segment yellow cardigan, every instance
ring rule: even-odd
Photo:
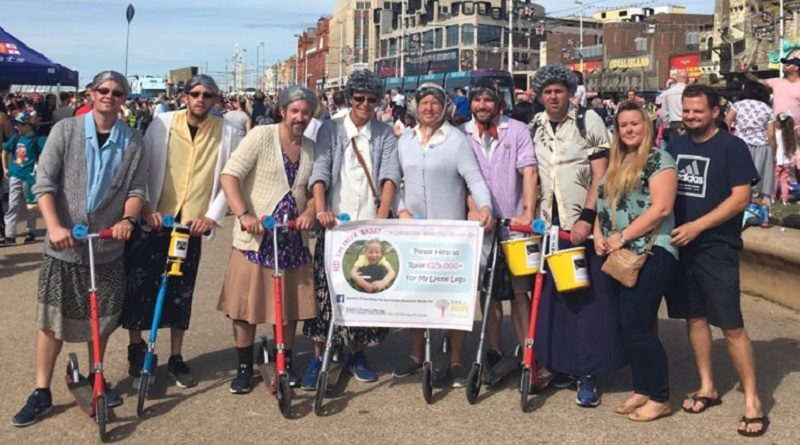
[[[290,190],[284,168],[281,148],[278,133],[278,124],[257,126],[252,129],[233,152],[222,173],[239,179],[248,211],[259,218],[273,213],[277,205]],[[294,185],[291,190],[300,212],[306,210],[308,179],[311,174],[314,154],[314,144],[309,138],[303,137],[299,167]],[[233,228],[233,247],[242,250],[258,251],[261,241],[261,236],[253,236],[242,230],[237,222]]]

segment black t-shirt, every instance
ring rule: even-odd
[[[189,129],[192,140],[194,141],[196,135],[199,129],[199,127],[198,126],[194,126],[190,124],[188,124]]]
[[[736,186],[751,185],[760,179],[746,144],[740,139],[724,131],[719,131],[705,143],[694,143],[688,135],[670,139],[667,151],[675,158],[678,176],[678,189],[674,210],[676,226],[697,219],[710,212],[731,195],[731,189]],[[742,249],[741,230],[742,213],[739,213],[727,221],[704,232],[687,247],[691,250],[715,243],[725,243],[738,250]]]
[[[96,134],[97,134],[98,143],[98,147],[103,147],[109,138],[110,136],[110,132],[108,133],[102,133],[98,131]]]

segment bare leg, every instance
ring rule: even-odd
[[[488,350],[489,349],[498,351],[502,351],[501,338],[501,326],[503,314],[502,305],[498,302],[492,301],[489,306],[489,314],[483,314],[483,316],[488,316],[486,332]]]
[[[284,326],[284,345],[286,349],[292,349],[295,341],[296,333],[295,335],[297,324],[297,320],[287,321]]]
[[[707,318],[687,319],[687,327],[688,335],[694,354],[700,381],[700,387],[696,393],[697,395],[711,398],[719,397],[713,381],[713,375],[711,359],[711,350],[712,340],[710,327]],[[702,402],[694,402],[690,399],[686,399],[683,403],[684,408],[697,411],[702,409]]]
[[[325,345],[325,343],[323,342],[315,342],[317,341],[313,342],[313,347],[314,355],[317,357],[321,357],[323,353]]]
[[[51,383],[56,360],[62,348],[63,341],[56,339],[52,331],[42,330],[38,330],[36,337],[36,384],[37,388],[49,388]]]
[[[171,336],[171,355],[181,355],[182,347],[185,331],[180,329],[174,328],[170,328]]]
[[[130,330],[128,331],[129,339],[129,344],[134,344],[143,342],[142,331],[134,330]]]
[[[531,305],[530,301],[525,293],[516,293],[514,299],[511,303],[511,319],[515,334],[519,344],[524,346],[530,319]]]
[[[447,332],[450,340],[450,361],[451,365],[463,365],[463,345],[466,332],[458,330],[452,330]]]
[[[234,343],[236,348],[241,348],[251,346],[253,345],[255,338],[256,326],[241,320],[234,320],[233,325]]]
[[[727,340],[729,353],[737,372],[744,393],[745,403],[744,416],[752,418],[763,416],[762,408],[756,385],[755,362],[752,344],[752,343],[745,329],[722,330]],[[742,422],[738,428],[752,432],[757,432],[763,427],[759,424],[751,424],[746,426]]]

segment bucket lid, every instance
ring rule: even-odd
[[[548,258],[555,255],[559,254],[566,253],[581,251],[585,252],[586,248],[587,247],[581,246],[577,247],[559,250],[551,253],[546,256]]]
[[[538,235],[528,235],[528,236],[513,238],[503,241],[501,241],[501,244],[505,244],[522,241],[534,241],[539,242],[542,236]]]

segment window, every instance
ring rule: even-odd
[[[434,31],[434,48],[439,49],[443,48],[443,28],[436,28]]]
[[[628,15],[628,11],[620,11],[618,15],[620,16],[618,17],[624,17]]]
[[[637,37],[639,38],[634,39],[636,51],[638,51],[642,52],[647,51],[647,39],[641,37]]]
[[[461,34],[461,43],[467,45],[472,45],[475,43],[474,30],[474,25],[470,24],[462,25]]]
[[[389,41],[389,47],[388,52],[389,50],[389,56],[396,56],[398,52],[398,39],[396,38],[390,38]]]
[[[446,47],[451,47],[458,46],[459,40],[459,26],[446,26],[446,33],[447,34],[446,41]]]
[[[468,2],[464,2],[463,7],[463,11],[464,15],[474,15],[475,10],[475,6],[473,2],[469,1]]]
[[[433,30],[428,30],[423,33],[422,40],[422,46],[425,50],[429,50],[433,48],[434,41]]]
[[[501,42],[502,28],[498,26],[484,25],[478,25],[478,45],[493,45],[500,46]]]

